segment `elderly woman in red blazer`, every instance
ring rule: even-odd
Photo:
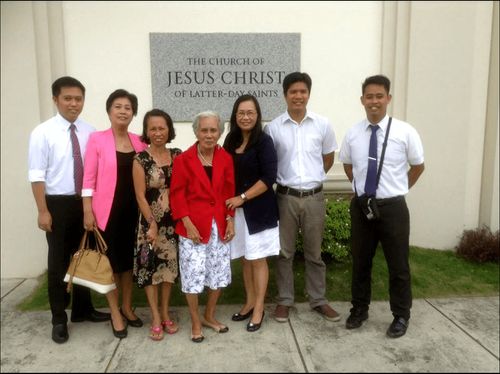
[[[235,183],[232,157],[216,143],[225,129],[218,114],[208,111],[197,114],[193,123],[193,129],[197,139],[196,143],[175,159],[172,174],[170,194],[170,204],[173,218],[177,220],[176,231],[179,235],[179,262],[182,290],[186,295],[192,322],[191,341],[198,343],[203,341],[202,326],[209,327],[219,333],[225,333],[229,328],[215,319],[216,304],[222,289],[231,283],[230,250],[228,243],[234,236],[233,211],[226,208],[225,201],[234,195]],[[209,287],[207,302],[203,318],[200,318],[198,307],[198,294],[202,293],[205,286]]]

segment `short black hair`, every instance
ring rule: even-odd
[[[303,72],[294,72],[289,74],[284,78],[283,83],[283,90],[285,97],[286,95],[288,90],[291,85],[298,82],[304,82],[306,85],[310,94],[312,85],[312,80],[311,78],[307,73]]]
[[[391,84],[390,79],[383,75],[375,75],[366,78],[362,85],[362,95],[364,95],[366,87],[371,84],[379,85],[383,85],[388,95],[390,92],[390,86]]]
[[[106,110],[108,114],[112,105],[112,104],[116,99],[126,97],[131,103],[133,114],[134,116],[137,115],[138,107],[138,100],[136,95],[129,92],[124,89],[117,89],[109,95],[108,99],[106,101]]]
[[[61,92],[62,87],[76,87],[80,88],[82,92],[84,97],[85,97],[85,88],[81,82],[74,78],[69,76],[63,76],[54,81],[52,85],[52,96],[54,97],[58,97]]]
[[[149,118],[154,117],[161,117],[165,119],[167,125],[168,131],[168,136],[167,143],[169,143],[176,137],[175,131],[172,120],[169,114],[160,109],[153,109],[149,111],[144,115],[143,124],[143,129],[141,137],[141,140],[147,144],[151,143],[149,138],[147,135],[147,127]]]

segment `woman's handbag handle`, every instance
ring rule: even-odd
[[[96,249],[103,254],[106,254],[108,248],[106,243],[103,238],[98,228],[96,227],[94,227],[94,231],[93,229],[95,240],[96,238]]]

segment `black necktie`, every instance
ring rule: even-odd
[[[71,124],[70,129],[70,134],[72,146],[73,153],[74,167],[74,174],[75,192],[77,195],[81,195],[82,186],[83,180],[83,165],[80,148],[77,136],[75,131],[76,127],[74,124]]]
[[[365,185],[365,194],[369,196],[375,196],[377,187],[376,185],[377,165],[377,136],[376,134],[379,127],[378,125],[369,125],[372,132],[370,139],[369,153],[368,158],[368,166]]]

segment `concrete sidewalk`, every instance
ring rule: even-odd
[[[229,326],[229,332],[222,335],[204,327],[205,341],[200,344],[190,342],[190,321],[187,307],[173,307],[181,329],[176,335],[166,335],[164,340],[156,343],[148,338],[149,313],[147,308],[138,308],[136,312],[145,322],[145,326],[139,329],[130,327],[128,338],[121,340],[114,337],[109,323],[68,323],[70,338],[66,344],[58,345],[51,340],[50,312],[20,312],[14,307],[38,285],[36,279],[1,279],[1,372],[271,372],[499,372],[499,296],[444,299],[415,299],[407,335],[397,339],[385,337],[385,332],[392,319],[388,302],[373,302],[370,309],[370,318],[357,330],[345,330],[345,323],[350,307],[349,302],[334,302],[330,303],[342,316],[342,321],[334,323],[324,320],[305,303],[298,304],[292,309],[289,323],[277,323],[272,317],[274,305],[267,305],[265,319],[261,329],[253,334],[245,330],[246,322],[232,322],[230,317],[240,306],[222,305],[218,307],[218,319]]]

